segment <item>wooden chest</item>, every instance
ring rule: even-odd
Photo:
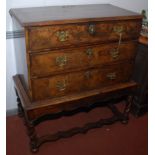
[[[83,106],[87,106],[95,102],[100,102],[107,99],[116,98],[125,95],[129,96],[137,84],[131,79],[137,48],[137,39],[138,39],[141,27],[141,15],[129,11],[107,4],[104,5],[88,5],[47,7],[11,9],[10,12],[13,18],[15,28],[24,31],[25,37],[19,40],[15,40],[15,50],[16,54],[18,75],[14,76],[15,86],[18,93],[19,111],[23,111],[28,125],[31,123],[32,128],[33,121],[42,117],[48,114],[60,112],[66,110],[71,110]],[[40,143],[34,147],[33,149],[39,146]],[[19,105],[21,100],[22,105]]]

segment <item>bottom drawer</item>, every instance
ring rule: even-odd
[[[74,72],[65,74],[61,74],[49,77],[43,78],[32,79],[32,96],[33,100],[38,100],[52,98],[63,96],[64,96],[68,94],[81,92],[103,87],[106,86],[122,82],[124,82],[128,81],[130,77],[132,72],[132,68],[133,64],[130,62],[125,62],[127,63],[123,63],[112,65],[106,66],[102,68],[90,69],[77,72]]]

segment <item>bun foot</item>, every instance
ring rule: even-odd
[[[128,124],[129,119],[128,115],[126,116],[127,115],[123,116],[122,120],[121,118],[121,123],[124,124]]]
[[[34,148],[32,149],[31,150],[32,153],[37,153],[38,152],[38,148]]]
[[[31,144],[31,152],[33,153],[37,153],[39,149],[37,148],[39,147],[36,147]]]
[[[120,121],[122,122],[120,123],[124,124],[128,124],[128,119],[125,119]]]

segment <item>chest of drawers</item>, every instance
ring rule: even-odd
[[[14,76],[15,86],[18,97],[19,112],[23,114],[28,128],[30,132],[32,150],[34,151],[45,141],[49,141],[49,137],[40,140],[34,133],[34,127],[35,121],[45,116],[46,115],[68,110],[72,110],[76,108],[88,106],[96,102],[101,102],[124,96],[130,96],[133,90],[137,85],[131,78],[134,64],[134,60],[137,49],[137,41],[141,27],[141,15],[129,11],[107,4],[101,5],[90,5],[68,6],[43,7],[33,8],[27,8],[11,9],[10,13],[13,19],[15,29],[21,30],[24,32],[25,36],[19,40],[15,40],[15,49],[17,64],[18,75]],[[114,120],[119,120],[127,118],[119,113],[120,117]]]

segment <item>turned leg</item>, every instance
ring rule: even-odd
[[[22,108],[20,99],[21,98],[17,97],[17,101],[18,111],[18,115],[19,117],[23,117],[24,116],[23,112],[23,108]]]
[[[31,150],[33,153],[37,152],[39,147],[38,144],[38,140],[37,135],[35,130],[35,126],[31,123],[27,122],[25,122],[26,128],[27,126],[28,135],[30,139],[30,144]]]
[[[18,110],[18,115],[19,117],[23,117],[24,115],[23,109],[21,103],[21,101],[18,94],[17,90],[15,89],[16,94],[17,98],[17,102]]]
[[[125,101],[126,101],[126,104],[124,109],[123,116],[124,116],[122,121],[120,121],[124,124],[128,123],[129,117],[129,113],[130,111],[133,98],[133,96],[128,96]]]
[[[27,128],[28,135],[30,138],[30,143],[31,151],[33,152],[37,152],[38,150],[38,139],[36,134],[34,125],[27,120],[24,114],[24,111],[22,107],[21,101],[18,94],[17,90],[15,89],[16,94],[17,98],[18,113],[19,118],[20,117],[23,117],[24,123]]]

